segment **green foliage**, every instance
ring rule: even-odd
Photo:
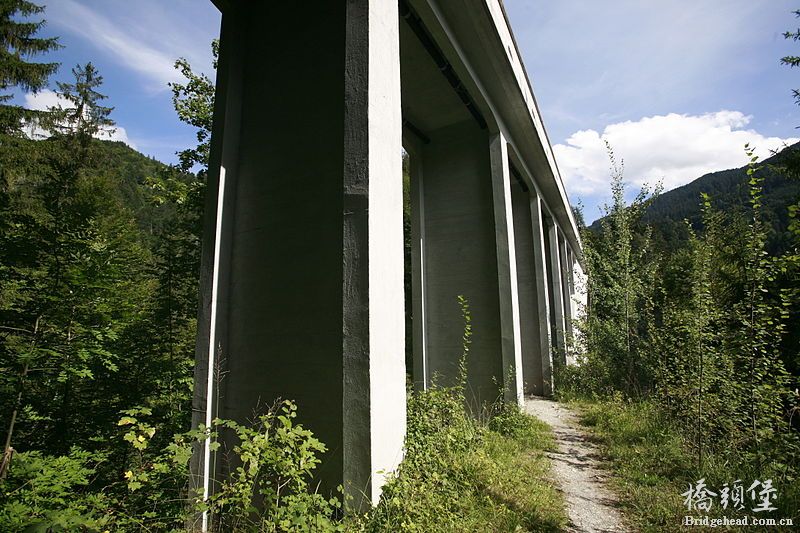
[[[185,518],[187,471],[153,459],[161,453],[185,451],[187,436],[180,437],[189,423],[199,257],[199,224],[202,190],[196,179],[141,155],[124,145],[91,138],[110,123],[107,108],[99,105],[101,77],[89,66],[77,70],[75,84],[61,84],[61,89],[72,96],[53,120],[54,136],[38,141],[9,136],[0,137],[0,276],[4,281],[0,286],[0,411],[3,415],[4,458],[0,474],[2,489],[24,504],[12,513],[27,513],[31,520],[61,511],[82,514],[91,523],[98,509],[117,530],[181,530]],[[30,472],[23,469],[29,457],[39,457],[41,464],[59,464],[73,456],[72,449],[87,453],[93,460],[84,463],[90,482],[77,488],[65,485],[74,494],[67,507],[47,504],[44,499],[19,500],[15,483],[25,486]],[[118,425],[120,410],[137,423]],[[149,489],[132,491],[139,484]]]
[[[17,86],[27,92],[35,93],[47,86],[48,77],[58,69],[59,63],[41,63],[30,61],[32,57],[60,48],[57,38],[41,38],[36,36],[45,24],[44,20],[33,22],[24,19],[41,14],[45,8],[26,0],[0,0],[0,134],[20,134],[24,123],[39,118],[42,114],[8,103],[13,97],[12,89]]]
[[[224,429],[231,430],[239,443],[232,448],[233,457],[229,473],[208,501],[208,510],[219,519],[217,527],[220,531],[336,531],[340,529],[333,517],[342,504],[336,497],[327,499],[315,491],[312,481],[313,472],[320,463],[317,455],[326,452],[326,447],[301,425],[296,423],[297,408],[292,402],[284,401],[264,415],[260,416],[255,427],[247,427],[232,421],[216,420],[213,429],[217,431]]]
[[[73,430],[84,432],[90,431],[73,412],[82,413],[83,389],[94,379],[120,371],[120,356],[114,346],[120,339],[135,310],[141,271],[139,266],[146,254],[138,239],[132,217],[123,209],[115,195],[113,182],[107,175],[87,173],[96,144],[76,130],[40,143],[17,141],[2,145],[3,160],[12,163],[3,170],[3,218],[8,222],[0,238],[0,256],[7,281],[0,304],[4,334],[0,352],[0,364],[5,369],[0,400],[14,414],[24,407],[32,424],[24,429],[23,441],[64,453],[69,447]],[[8,405],[11,396],[18,396],[17,405]],[[12,420],[8,434],[15,432]],[[28,163],[15,165],[23,157]]]
[[[76,81],[73,83],[57,82],[58,88],[57,95],[66,103],[67,107],[61,104],[50,108],[46,123],[50,129],[51,134],[67,136],[78,141],[82,145],[87,143],[90,138],[110,128],[114,123],[108,116],[114,110],[99,103],[107,97],[96,90],[103,84],[103,79],[91,62],[84,65],[78,65],[71,70]]]
[[[585,257],[588,277],[591,281],[588,288],[589,307],[585,311],[585,323],[577,342],[583,347],[585,363],[590,370],[591,380],[581,385],[592,386],[591,391],[600,392],[611,387],[617,388],[630,395],[642,394],[652,386],[654,318],[655,276],[658,260],[650,246],[650,230],[641,224],[643,214],[652,199],[647,189],[642,189],[630,205],[626,204],[622,165],[617,163],[612,150],[608,147],[612,166],[611,183],[613,204],[604,207],[606,215],[601,222],[600,233],[584,231]],[[558,369],[556,385],[562,371]]]
[[[175,62],[175,66],[187,80],[186,84],[176,83],[169,83],[173,93],[173,104],[179,119],[184,122],[197,128],[196,138],[198,143],[196,147],[179,152],[182,170],[188,171],[196,165],[207,167],[210,148],[210,139],[212,127],[215,89],[213,82],[207,75],[194,73],[188,61],[182,57]],[[213,68],[217,68],[219,49],[219,39],[212,40]]]
[[[102,456],[74,447],[68,454],[60,456],[49,456],[37,451],[21,453],[15,456],[13,469],[6,480],[0,484],[0,530],[9,532],[24,531],[36,532],[90,530],[99,531],[108,523],[106,510],[110,500],[101,492],[87,494],[87,489],[95,476],[98,462],[102,460]]]
[[[794,244],[779,256],[768,253],[769,222],[765,218],[764,190],[777,168],[765,169],[749,146],[744,147],[750,162],[747,168],[747,210],[726,213],[715,208],[710,194],[700,196],[701,232],[686,221],[687,245],[664,254],[657,263],[640,265],[631,271],[637,295],[646,295],[635,326],[625,330],[639,351],[638,361],[652,385],[633,394],[628,380],[620,376],[623,335],[618,326],[622,283],[608,282],[624,272],[625,242],[630,243],[630,256],[647,257],[650,231],[645,227],[630,231],[593,233],[585,240],[591,304],[583,325],[586,349],[584,365],[560,374],[561,398],[617,399],[591,407],[588,421],[597,424],[624,481],[623,490],[646,529],[678,525],[681,514],[676,487],[705,477],[720,484],[740,478],[769,479],[789,492],[789,501],[796,504],[797,494],[788,489],[796,485],[800,463],[800,436],[794,415],[798,410],[796,347],[786,342],[789,325],[800,309],[797,287],[797,248]],[[625,219],[612,212],[602,224],[625,228]],[[645,514],[640,507],[648,497],[652,499]],[[669,498],[656,492],[670,489]],[[795,511],[789,504],[783,511]]]
[[[793,68],[794,67],[800,66],[800,57],[791,55],[782,57],[780,61],[782,65],[787,65]],[[787,31],[783,33],[784,38],[790,40],[797,42],[800,38],[800,29],[793,31]],[[800,90],[794,89],[793,94],[796,102],[800,105]],[[800,10],[791,11],[796,17],[800,17]]]

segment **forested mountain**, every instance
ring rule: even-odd
[[[694,229],[700,229],[702,225],[702,193],[709,195],[713,208],[729,213],[746,209],[749,201],[747,165],[740,168],[717,171],[702,176],[687,184],[659,195],[646,208],[642,222],[652,225],[655,240],[662,240],[665,247],[673,247],[688,242],[689,233],[684,221],[688,220]],[[764,167],[763,212],[764,221],[768,229],[767,250],[776,254],[786,250],[790,243],[788,229],[789,219],[788,206],[796,202],[800,195],[800,180],[780,171],[790,157],[797,157],[800,152],[800,142],[761,162]],[[600,223],[600,219],[591,225],[592,231],[599,231]]]
[[[149,224],[152,213],[147,213],[147,202],[143,195],[143,188],[148,177],[156,176],[167,169],[167,165],[140,153],[122,142],[93,139],[93,153],[86,172],[95,174],[101,173],[107,176],[113,183],[115,191],[119,193],[119,198],[125,207],[136,213],[141,222],[143,228]],[[30,169],[43,166],[48,155],[48,145],[53,145],[54,139],[33,140],[23,137],[3,138],[7,148],[6,153],[10,156],[16,155],[27,161],[26,165],[17,167]],[[9,159],[9,166],[13,163]]]

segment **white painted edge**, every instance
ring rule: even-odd
[[[214,384],[215,350],[216,336],[220,254],[221,244],[222,222],[226,171],[224,167],[220,167],[216,216],[215,236],[210,318],[209,331],[208,358],[206,396],[206,408],[205,421],[206,429],[209,430],[213,420],[212,416]],[[211,475],[210,467],[211,446],[212,442],[209,434],[204,441],[203,478],[203,502],[207,501],[209,496]],[[201,530],[204,533],[208,531],[208,510],[203,510]]]

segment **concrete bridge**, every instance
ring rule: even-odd
[[[347,493],[377,502],[385,473],[400,463],[405,429],[406,371],[411,372],[416,388],[451,383],[457,374],[464,326],[457,296],[468,297],[472,316],[473,340],[468,362],[468,393],[478,402],[496,400],[501,385],[506,400],[522,402],[525,394],[550,395],[553,387],[553,358],[566,358],[571,319],[581,298],[580,239],[536,102],[500,0],[361,0],[310,2],[214,0],[223,15],[203,252],[194,423],[207,423],[216,416],[246,421],[281,397],[296,400],[304,424],[330,448],[319,473],[328,488],[344,483]],[[410,173],[412,298],[404,302],[403,151]],[[228,466],[206,445],[195,455],[194,468],[207,494]],[[406,369],[405,314],[410,305],[413,328],[412,369]]]

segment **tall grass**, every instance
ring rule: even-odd
[[[792,518],[795,524],[800,523],[800,486],[780,475],[779,471],[756,471],[751,463],[720,451],[710,450],[699,470],[690,436],[653,401],[628,401],[617,395],[605,400],[573,399],[570,403],[581,412],[580,422],[591,428],[613,468],[613,487],[619,494],[626,516],[643,532],[679,531],[684,516],[698,516],[706,513],[710,518],[754,516],[774,518]],[[768,513],[752,513],[749,498],[743,511],[722,508],[717,497],[707,513],[690,512],[684,505],[683,493],[701,478],[716,493],[726,483],[732,486],[739,479],[746,488],[756,479],[763,480],[771,477],[778,492],[774,505],[778,510]]]

